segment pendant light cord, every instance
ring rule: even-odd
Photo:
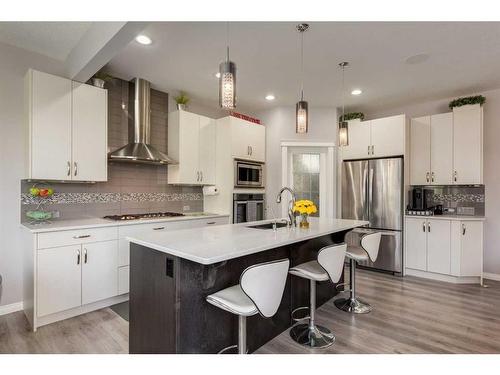
[[[304,35],[304,31],[302,31],[300,32],[301,38],[301,71],[300,75],[301,79],[301,101],[303,101],[303,93],[304,89],[303,78],[303,64],[304,66],[303,59],[303,53]]]
[[[342,124],[345,120],[345,65],[342,65]]]
[[[226,58],[227,60],[225,61],[229,62],[229,22],[226,22],[226,47],[227,53]]]

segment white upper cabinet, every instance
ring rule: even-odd
[[[215,184],[215,158],[216,128],[215,121],[206,117],[184,111],[177,111],[169,113],[168,139],[168,154],[180,164],[168,166],[168,182],[172,184],[207,185]]]
[[[423,116],[425,117],[414,118],[411,120],[410,127],[410,181],[412,185],[425,185],[430,183],[431,146],[431,120],[430,116]]]
[[[410,127],[410,184],[415,185],[482,184],[482,149],[483,145],[482,134],[482,108],[478,105],[469,105],[455,108],[453,112],[421,117],[412,119]]]
[[[431,146],[430,151],[431,166],[430,170],[431,176],[431,184],[438,185],[445,185],[452,184],[452,175],[453,161],[452,157],[453,153],[453,118],[452,113],[444,113],[430,116],[431,120],[430,135]]]
[[[59,77],[33,70],[29,70],[25,78],[26,104],[28,127],[28,159],[27,178],[34,179],[88,181],[107,181],[107,91]]]
[[[77,181],[107,181],[107,91],[96,87],[76,82],[73,82],[72,103],[72,140],[72,156],[73,164],[72,175],[72,180]]]
[[[454,128],[453,137],[453,182],[456,184],[483,184],[483,108],[478,104],[473,105],[467,105],[453,108],[453,124]]]
[[[265,162],[265,128],[263,125],[257,124],[231,116],[229,117],[231,130],[232,156],[235,158]]]
[[[405,114],[366,121],[362,121],[356,120],[348,122],[349,142],[348,146],[343,147],[342,156],[343,160],[352,159],[361,159],[404,155],[405,149],[405,139],[406,117]]]
[[[371,145],[371,138],[370,121],[350,120],[352,121],[348,121],[348,146],[342,147],[342,155],[343,159],[357,159],[366,158],[370,157],[371,151],[370,147]]]
[[[405,135],[406,115],[398,115],[389,117],[371,120],[371,157],[399,156],[404,154],[405,150]]]
[[[410,183],[413,185],[441,185],[452,184],[453,146],[453,122],[452,113],[444,113],[442,114],[413,118],[410,125]]]
[[[29,130],[28,149],[28,178],[36,179],[71,180],[71,165],[72,161],[71,140],[71,81],[63,78],[36,71],[30,70],[25,79]]]

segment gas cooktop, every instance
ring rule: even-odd
[[[173,217],[186,216],[182,213],[170,212],[158,212],[156,213],[133,214],[114,215],[106,216],[105,215],[104,219],[119,221],[127,221],[132,220],[149,219],[162,218]]]

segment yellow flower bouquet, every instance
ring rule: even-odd
[[[302,228],[309,228],[308,216],[317,212],[317,208],[313,201],[307,200],[299,200],[297,201],[296,201],[293,208],[293,212],[301,215],[301,219],[300,226]]]

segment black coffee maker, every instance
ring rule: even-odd
[[[428,209],[427,200],[427,194],[426,194],[428,190],[421,187],[414,187],[411,191],[410,205],[410,209],[416,211],[424,211]]]

